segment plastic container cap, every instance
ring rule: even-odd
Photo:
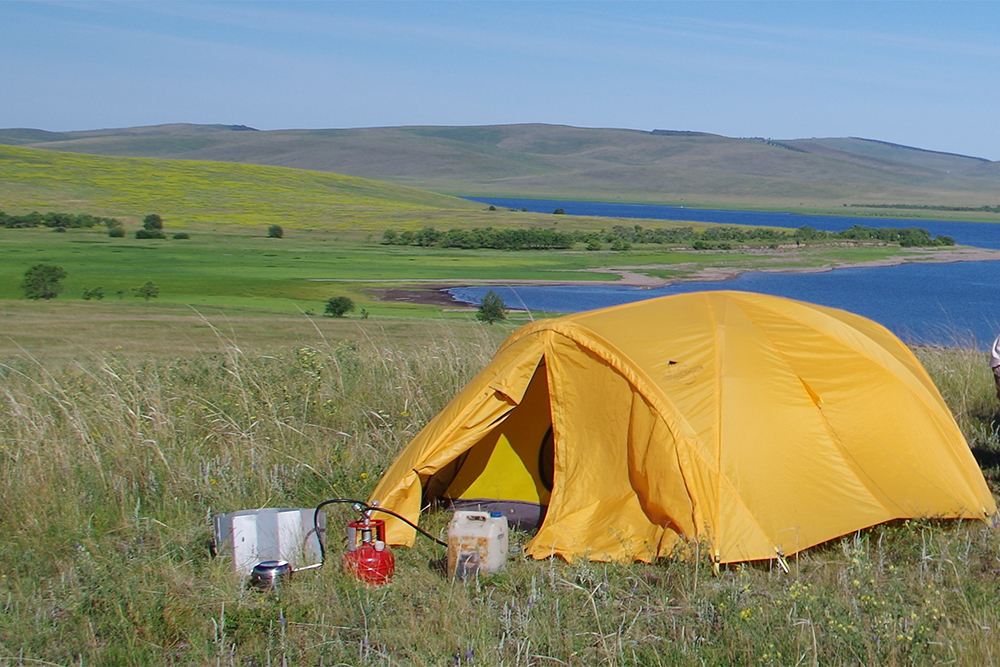
[[[384,550],[386,545],[384,541],[378,540],[374,542],[374,547],[376,551],[380,552]]]
[[[504,516],[502,512],[491,512],[490,514],[491,518],[499,518],[503,516]]]

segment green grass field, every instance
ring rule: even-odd
[[[324,301],[334,295],[347,294],[372,315],[454,316],[434,307],[374,301],[371,289],[437,282],[454,285],[479,281],[565,281],[616,280],[617,275],[592,271],[623,266],[656,277],[683,277],[709,266],[745,270],[764,268],[771,270],[816,267],[848,261],[859,262],[897,256],[903,252],[897,247],[817,248],[799,251],[698,252],[644,246],[625,252],[459,250],[380,245],[377,233],[288,229],[284,239],[266,238],[266,227],[183,225],[166,216],[167,236],[183,229],[191,239],[145,240],[109,238],[103,229],[73,229],[58,234],[47,228],[0,229],[0,299],[23,299],[20,282],[25,270],[38,263],[55,264],[66,269],[65,291],[57,300],[80,300],[85,288],[103,287],[106,303],[136,300],[130,290],[150,280],[160,288],[159,302],[286,312],[313,311],[321,314]],[[511,218],[521,214],[503,213]]]

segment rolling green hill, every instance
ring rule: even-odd
[[[482,205],[434,193],[349,176],[269,166],[215,162],[93,156],[0,145],[0,209],[14,214],[34,209],[89,213],[94,215],[137,219],[152,211],[185,223],[229,223],[351,229],[375,229],[402,217],[408,219],[482,210]]]
[[[1000,204],[1000,166],[979,158],[923,150],[879,141],[854,138],[775,140],[730,138],[706,133],[582,128],[537,124],[466,127],[408,127],[329,130],[288,130],[258,131],[242,126],[176,124],[163,126],[50,134],[39,130],[0,130],[0,143],[75,153],[190,159],[282,166],[354,175],[451,194],[538,197],[794,209],[839,207],[855,204],[893,204],[968,207]]]

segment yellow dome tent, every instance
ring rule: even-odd
[[[384,506],[416,522],[422,504],[439,499],[474,505],[496,501],[506,511],[533,506],[542,524],[525,549],[530,556],[651,561],[694,541],[707,545],[717,563],[757,560],[790,554],[853,531],[899,517],[986,518],[997,508],[965,440],[935,386],[911,351],[881,325],[844,311],[762,294],[715,291],[671,296],[531,323],[511,334],[488,365],[403,450],[371,495]],[[389,519],[389,543],[412,545],[414,531],[398,520]]]

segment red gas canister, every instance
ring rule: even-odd
[[[346,570],[361,581],[375,585],[380,585],[390,582],[394,572],[394,555],[385,543],[385,524],[383,520],[366,519],[349,523],[349,534],[348,549],[343,558],[343,565]]]

